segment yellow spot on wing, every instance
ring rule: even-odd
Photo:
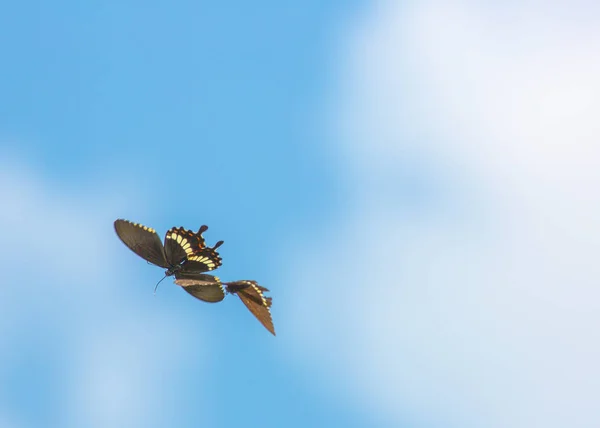
[[[128,221],[126,221],[134,226],[139,227],[146,231],[153,233],[155,233],[155,230],[146,226],[143,225],[139,223],[135,223]]]
[[[251,285],[257,292],[260,296],[262,300],[264,306],[268,308],[267,302],[262,292],[258,288],[255,284],[251,284]]]

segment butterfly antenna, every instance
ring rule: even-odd
[[[154,291],[154,295],[156,295],[156,293],[158,286],[167,276],[166,274],[156,285]]]

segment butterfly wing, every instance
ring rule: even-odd
[[[151,263],[158,266],[165,268],[169,267],[165,254],[164,248],[159,236],[154,229],[144,226],[140,224],[121,219],[117,219],[114,223],[114,227],[117,234],[120,239],[125,245],[139,256]]]
[[[186,260],[182,267],[182,271],[197,273],[207,272],[218,268],[222,264],[222,260],[216,249],[223,244],[223,241],[219,241],[211,248],[206,247],[204,238],[201,234],[209,228],[203,224],[195,235],[196,239],[195,246],[191,255],[188,255]]]
[[[237,294],[240,299],[250,311],[268,331],[275,335],[275,332],[270,310],[273,298],[264,296],[264,292],[270,291],[268,289],[259,285],[255,281],[241,280],[243,281],[238,281],[226,283],[227,291],[231,293]]]
[[[195,234],[198,241],[197,245],[197,249],[200,249],[205,247],[206,246],[204,237],[202,235],[208,228],[208,226],[204,225],[202,225],[199,229],[197,233]]]
[[[216,252],[214,248],[203,248],[193,252],[193,254],[188,256],[187,259],[182,266],[182,270],[186,272],[196,272],[198,273],[212,271],[222,265],[222,260],[218,252]]]
[[[165,234],[165,244],[164,244],[166,259],[171,266],[179,265],[187,257],[193,254],[194,250],[198,245],[198,239],[195,233],[182,227],[177,228],[173,227]]]
[[[203,301],[212,303],[221,301],[224,299],[225,295],[222,284],[218,277],[200,274],[189,274],[178,272],[176,276],[175,284],[179,285],[187,292],[193,296]]]

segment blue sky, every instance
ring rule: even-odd
[[[268,2],[108,2],[83,4],[69,1],[60,3],[26,2],[11,4],[0,19],[4,44],[4,77],[0,83],[2,147],[6,184],[28,206],[7,205],[16,217],[28,216],[18,227],[44,231],[44,242],[26,244],[15,234],[15,248],[47,247],[65,268],[35,267],[29,280],[9,272],[6,282],[10,299],[4,303],[18,313],[4,319],[5,329],[19,338],[6,339],[3,366],[0,413],[9,426],[108,426],[212,426],[238,426],[250,418],[264,426],[324,424],[361,425],[368,417],[318,392],[320,388],[281,358],[285,342],[271,337],[236,298],[213,307],[193,300],[165,281],[154,298],[152,287],[163,274],[128,251],[115,237],[111,223],[118,216],[145,223],[164,233],[170,226],[181,225],[194,229],[208,223],[208,241],[226,240],[221,252],[226,263],[219,273],[224,279],[256,279],[272,290],[274,298],[283,291],[279,266],[273,265],[284,230],[312,229],[311,224],[331,209],[336,183],[331,171],[318,116],[332,78],[331,37],[338,23],[355,14],[359,2],[305,2],[297,6]],[[103,342],[127,354],[124,362],[104,348]],[[33,297],[25,290],[32,287],[49,298]],[[3,224],[3,233],[16,233],[9,220]],[[141,364],[143,374],[129,367]],[[122,372],[134,371],[128,380]],[[280,308],[274,309],[275,325]]]
[[[598,100],[600,96],[600,11],[592,2],[483,5],[477,2],[305,1],[292,6],[276,2],[78,3],[21,2],[8,5],[0,18],[3,64],[0,85],[0,229],[3,239],[0,303],[0,427],[210,426],[319,427],[594,427],[600,425],[596,396],[600,386],[598,321],[600,226]],[[254,279],[271,290],[276,337],[272,337],[234,296],[214,306],[194,300],[165,279],[155,297],[151,291],[163,273],[131,253],[115,236],[112,222],[123,217],[165,231],[172,226],[209,226],[207,242],[225,241],[218,275],[225,280]]]

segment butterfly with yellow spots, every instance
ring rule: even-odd
[[[231,282],[222,282],[218,277],[205,274],[196,274],[180,272],[176,274],[175,283],[180,286],[191,295],[201,300],[208,302],[217,302],[223,300],[225,296],[223,285],[228,294],[236,294],[248,309],[268,331],[275,335],[275,332],[270,310],[272,303],[272,298],[264,296],[264,293],[270,291],[253,280],[242,280]]]
[[[122,242],[139,256],[153,264],[166,269],[165,275],[169,276],[181,271],[199,273],[210,271],[219,267],[222,263],[219,254],[215,251],[224,241],[219,241],[213,248],[206,247],[202,233],[208,229],[202,225],[197,234],[182,227],[169,229],[165,236],[164,246],[155,230],[146,226],[121,219],[114,221],[115,231]]]

